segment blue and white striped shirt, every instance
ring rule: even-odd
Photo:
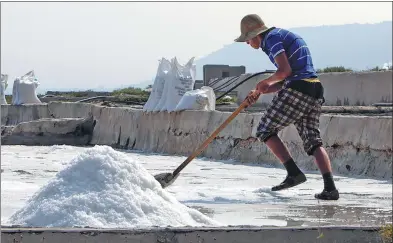
[[[295,80],[311,78],[318,78],[317,74],[314,68],[310,51],[305,42],[300,36],[289,31],[281,28],[274,28],[267,33],[263,39],[261,45],[262,50],[266,53],[273,64],[278,67],[274,59],[279,53],[285,52],[287,56],[290,65],[292,69],[292,74],[285,80]]]

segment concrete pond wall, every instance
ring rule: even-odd
[[[324,105],[329,106],[367,106],[377,103],[392,102],[392,95],[393,71],[383,71],[373,72],[353,72],[331,73],[323,73],[318,76],[324,87],[324,93],[325,101]],[[257,83],[271,75],[272,74],[262,74],[254,77],[242,84],[237,88],[235,89],[238,93],[237,97],[239,102],[243,101],[249,92],[256,87]],[[257,103],[262,106],[268,105],[273,97],[272,93],[260,97]],[[221,85],[220,83],[215,86]]]
[[[131,230],[125,229],[70,229],[52,228],[48,229],[40,228],[1,228],[1,242],[6,243],[53,243],[51,242],[62,243],[70,242],[77,243],[93,243],[102,242],[121,243],[125,242],[134,243],[193,243],[257,243],[261,242],[282,243],[292,243],[296,242],[307,243],[382,243],[386,242],[381,235],[378,228],[368,227],[308,227],[296,228],[288,227],[284,228],[280,227],[271,228],[267,227],[262,228],[258,227],[226,227],[222,228],[161,228]]]
[[[141,110],[129,108],[108,107],[79,103],[71,103],[53,102],[48,104],[15,106],[11,105],[1,105],[1,119],[2,125],[15,125],[19,123],[44,118],[80,118],[92,116],[96,122],[90,144],[107,145],[119,148],[188,156],[232,113],[215,111],[186,111],[175,113],[145,113]],[[325,114],[320,118],[320,128],[324,144],[330,155],[334,171],[344,175],[363,175],[376,178],[387,179],[392,178],[392,117],[383,116],[353,116]],[[282,166],[266,146],[255,138],[256,129],[262,113],[241,113],[226,127],[200,156],[218,160],[227,160],[231,159],[246,163],[255,162],[277,166]],[[278,134],[286,143],[295,159],[303,169],[318,171],[313,161],[313,157],[307,156],[303,150],[302,142],[294,127],[290,126]]]

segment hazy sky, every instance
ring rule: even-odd
[[[1,2],[1,72],[9,75],[9,90],[15,77],[22,75],[33,69],[41,84],[39,88],[69,88],[75,89],[98,88],[109,88],[141,82],[153,78],[156,72],[158,61],[161,57],[171,58],[175,56],[183,63],[193,56],[198,58],[229,44],[240,34],[240,18],[249,13],[257,13],[263,18],[268,26],[277,26],[286,28],[306,26],[334,25],[354,23],[375,23],[392,19],[392,3],[348,2],[344,3],[330,2],[283,2],[233,3],[229,2],[213,3],[196,2],[192,3],[181,2],[173,3],[92,2],[88,3],[74,2],[31,3]]]

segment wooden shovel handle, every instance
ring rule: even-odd
[[[248,104],[245,99],[241,104],[221,125],[211,134],[209,138],[205,140],[203,144],[188,157],[173,173],[174,177],[178,175],[183,168],[187,165],[204,150],[225,127],[243,110]]]

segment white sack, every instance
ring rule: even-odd
[[[185,93],[179,102],[174,111],[191,110],[203,110],[208,111],[215,110],[215,95],[213,89],[210,87],[204,86],[200,89],[192,90]]]
[[[17,77],[14,82],[13,89],[12,105],[30,104],[34,104],[41,103],[41,102],[38,98],[36,92],[37,86],[38,88],[39,83],[35,77],[34,72],[35,71],[31,71],[21,77]]]
[[[171,85],[172,81],[169,76],[168,74],[165,79],[164,86],[162,93],[162,95],[156,106],[154,107],[153,112],[165,111],[165,107],[168,91]]]
[[[5,95],[5,90],[7,89],[8,85],[8,75],[4,74],[1,74],[1,100],[1,104],[7,104],[7,103]]]
[[[160,61],[154,83],[152,87],[152,90],[148,100],[144,106],[143,109],[145,111],[153,111],[154,109],[158,104],[161,99],[163,93],[165,81],[166,81],[166,77],[170,71],[171,67],[171,65],[170,61],[164,58]]]
[[[165,76],[164,80],[165,79],[161,95],[161,97],[158,102],[156,106],[154,107],[153,112],[165,111],[166,109],[166,102],[168,95],[169,89],[171,88],[172,84],[173,81],[171,77],[173,58],[170,63],[169,61],[169,70]]]
[[[216,106],[216,98],[213,88],[212,88],[208,86],[205,86],[201,87],[201,90],[203,90],[207,93],[209,101],[209,103],[208,110],[212,110],[211,111],[215,110]]]
[[[189,60],[186,65],[182,66],[178,63],[176,56],[172,61],[172,66],[171,71],[168,77],[171,81],[167,91],[166,96],[165,106],[160,111],[166,111],[170,112],[175,111],[175,109],[181,99],[186,92],[193,90],[196,74],[196,67],[193,63],[194,61],[194,57]]]

